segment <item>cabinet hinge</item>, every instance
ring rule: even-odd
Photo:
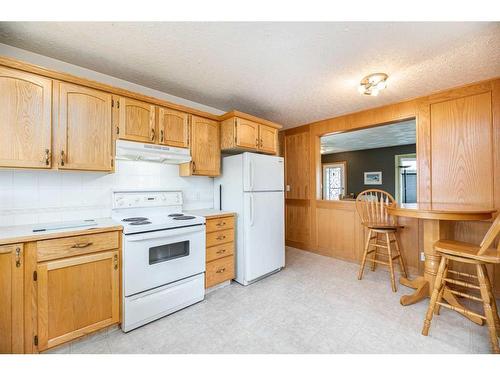
[[[35,346],[38,346],[38,336],[36,335],[35,334],[34,339],[33,341]]]
[[[37,281],[37,271],[34,271],[33,274],[33,280],[36,281]]]

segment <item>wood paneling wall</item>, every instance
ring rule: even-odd
[[[422,202],[439,201],[481,203],[500,209],[500,79],[493,79],[390,105],[320,121],[284,131],[282,135],[286,168],[286,183],[292,188],[286,195],[286,244],[328,256],[359,263],[365,233],[359,222],[353,202],[329,202],[321,200],[320,181],[321,177],[320,136],[334,132],[354,130],[416,118],[417,136],[418,200]],[[400,218],[400,223],[405,226],[401,234],[405,257],[413,275],[423,271],[423,263],[419,259],[419,251],[422,247],[423,225],[418,219]],[[480,240],[489,226],[487,222],[454,223],[453,237],[460,240],[476,242]],[[493,269],[496,292],[500,292],[500,267]]]

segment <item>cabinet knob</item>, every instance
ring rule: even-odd
[[[21,266],[21,250],[18,246],[15,251],[16,261],[15,260],[16,268],[22,267]]]
[[[51,150],[47,149],[45,151],[45,165],[50,165],[50,151]]]

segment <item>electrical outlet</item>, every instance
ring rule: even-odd
[[[420,261],[425,261],[425,253],[424,252],[420,252]]]

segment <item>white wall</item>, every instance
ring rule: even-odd
[[[89,218],[109,217],[111,212],[111,194],[113,190],[126,189],[147,189],[180,190],[184,193],[184,209],[213,208],[213,179],[208,177],[179,177],[178,166],[143,162],[116,161],[115,173],[109,174],[98,172],[43,171],[31,170],[0,170],[0,226],[38,223]],[[112,77],[6,45],[0,43],[0,55],[14,58],[56,70],[65,72],[159,98],[167,100],[220,115],[222,111]]]

